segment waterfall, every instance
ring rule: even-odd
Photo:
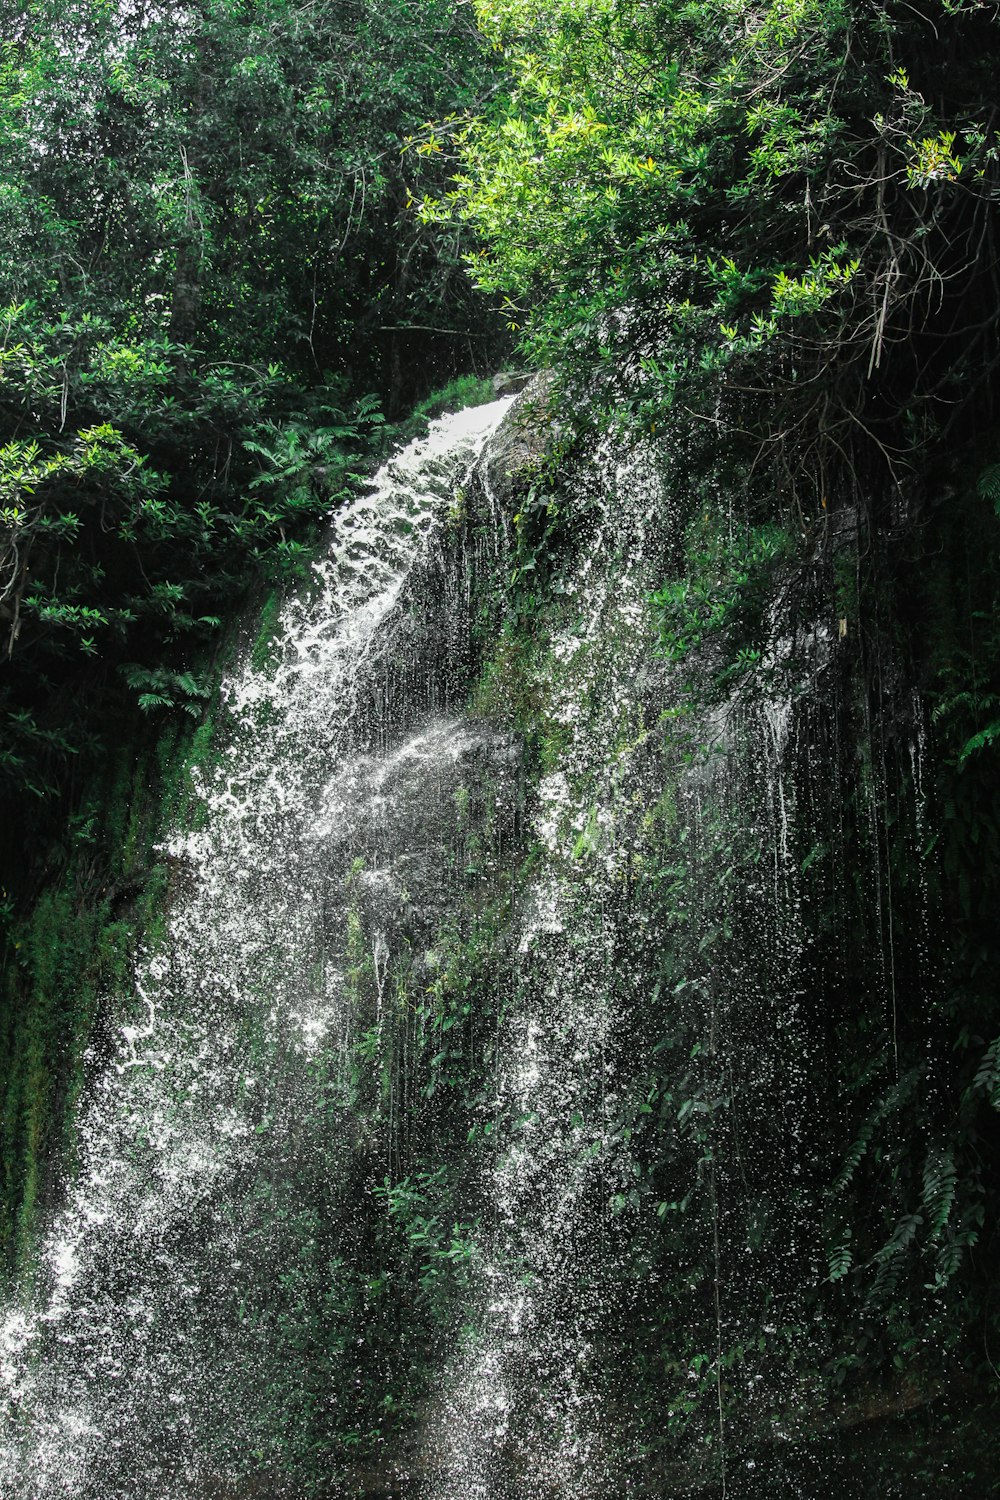
[[[5,1500],[236,1500],[397,1494],[411,1500],[622,1500],[685,1494],[753,1500],[777,1490],[811,1500],[839,1473],[839,1438],[822,1410],[824,1379],[844,1354],[826,1314],[851,1255],[834,1179],[858,1126],[834,1051],[853,1024],[848,982],[871,995],[872,1076],[897,1066],[897,1093],[910,1086],[896,1031],[904,976],[918,1014],[921,953],[905,972],[882,941],[890,922],[885,755],[854,797],[843,726],[864,746],[874,737],[843,674],[813,563],[777,580],[763,604],[759,649],[733,664],[710,631],[672,657],[651,599],[688,544],[676,455],[650,439],[610,436],[592,446],[549,500],[530,404],[496,404],[447,418],[396,456],[336,521],[311,581],[226,682],[213,752],[193,770],[193,811],[160,850],[171,879],[163,926],[136,960],[133,993],[114,997],[91,1050],[72,1173],[39,1247],[32,1283],[0,1313],[0,1495]],[[907,838],[921,851],[930,814],[919,704],[904,759],[915,788]],[[862,942],[848,944],[847,865],[857,890],[873,894]],[[720,557],[733,559],[739,518],[719,503]],[[928,947],[930,886],[921,872],[916,930]],[[550,528],[529,557],[532,515]],[[849,1181],[881,1122],[860,1141]],[[869,1264],[893,1266],[875,1244]]]
[[[61,1495],[177,1497],[199,1493],[261,1445],[251,1398],[233,1387],[233,1366],[243,1365],[250,1390],[261,1352],[231,1321],[245,1282],[282,1273],[280,1263],[269,1267],[266,1216],[278,1203],[266,1180],[289,1154],[337,1153],[338,1141],[317,1139],[317,1128],[345,1132],[346,1081],[337,1074],[353,1024],[342,958],[324,940],[353,863],[405,809],[416,787],[447,777],[475,736],[445,721],[411,731],[405,722],[373,721],[362,706],[368,668],[401,629],[400,597],[480,449],[510,403],[503,401],[443,419],[386,465],[371,487],[338,516],[310,587],[285,609],[266,670],[248,662],[225,683],[221,755],[194,771],[198,808],[192,829],[176,831],[163,853],[174,875],[165,933],[137,959],[133,997],[118,997],[112,1033],[88,1058],[89,1085],[76,1128],[77,1160],[64,1200],[40,1246],[33,1291],[4,1309],[0,1323],[0,1493],[12,1500]],[[308,1091],[327,1089],[331,1101],[321,1120],[309,1114]]]
[[[478,1261],[475,1300],[466,1317],[466,1346],[443,1372],[441,1406],[431,1430],[432,1500],[483,1500],[520,1495],[595,1497],[626,1493],[598,1378],[605,1300],[614,1297],[623,1239],[634,1213],[632,1162],[616,1121],[616,1102],[636,1072],[637,1057],[621,1035],[630,974],[615,976],[616,964],[642,921],[642,913],[622,911],[619,895],[634,839],[634,778],[643,734],[630,688],[650,650],[648,596],[652,582],[643,533],[662,496],[648,455],[608,444],[598,456],[597,516],[563,589],[568,621],[550,643],[544,669],[551,692],[545,713],[560,742],[559,763],[538,780],[528,835],[541,855],[541,870],[522,890],[511,933],[516,951],[514,990],[498,1046],[494,1107],[498,1128],[483,1174],[487,1211]]]

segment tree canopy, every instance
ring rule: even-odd
[[[854,0],[770,0],[759,6],[627,0],[477,0],[480,23],[515,80],[509,96],[471,128],[449,206],[427,203],[428,219],[445,212],[475,226],[485,242],[474,261],[482,284],[507,296],[510,320],[541,360],[570,364],[579,388],[625,402],[630,414],[655,423],[668,408],[699,409],[723,399],[731,432],[775,464],[805,511],[817,514],[835,472],[889,464],[889,480],[982,403],[988,376],[999,361],[996,228],[998,154],[993,83],[999,49],[995,9],[976,0],[932,0],[916,5]]]
[[[202,688],[190,671],[199,648],[257,579],[285,575],[303,555],[304,529],[333,506],[365,448],[372,423],[473,362],[481,314],[462,264],[463,235],[420,223],[413,202],[443,177],[443,163],[416,142],[428,120],[480,105],[493,75],[471,17],[455,0],[348,0],[319,8],[279,0],[113,5],[86,0],[6,6],[0,69],[0,328],[0,643],[4,664],[1,772],[13,791],[46,792],[87,739],[85,703],[110,703],[125,679],[146,706],[197,706]]]

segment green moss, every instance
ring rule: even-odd
[[[261,610],[258,628],[250,654],[251,664],[255,672],[266,673],[275,663],[277,658],[276,647],[277,634],[283,600],[281,591],[274,590],[267,595]]]
[[[497,398],[492,380],[471,375],[465,375],[457,378],[432,393],[416,405],[412,414],[413,419],[434,419],[447,413],[488,404]]]
[[[758,667],[768,629],[766,611],[779,594],[777,583],[781,570],[790,567],[797,547],[791,533],[774,522],[752,527],[742,523],[735,524],[715,508],[699,512],[688,526],[681,567],[651,598],[658,611],[662,651],[669,660],[683,662],[711,640],[722,644],[728,663],[718,673],[718,686],[725,688],[735,674]],[[704,677],[704,665],[700,660],[696,668],[700,679]]]
[[[169,828],[189,822],[195,808],[190,781],[191,767],[211,757],[215,729],[210,715],[195,730],[169,721],[155,738],[141,722],[134,743],[123,745],[106,772],[96,775],[83,791],[69,823],[60,866],[30,908],[18,915],[9,912],[0,981],[0,1277],[31,1275],[40,1218],[52,1197],[55,1173],[72,1169],[76,1154],[75,1125],[77,1105],[86,1081],[86,1053],[102,1003],[129,994],[132,957],[140,941],[156,942],[162,933],[171,877],[155,846]]]

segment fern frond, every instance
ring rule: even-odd
[[[832,1190],[834,1194],[839,1194],[848,1186],[867,1151],[875,1130],[875,1120],[870,1120],[865,1123],[848,1152],[840,1172],[833,1185]]]
[[[850,1246],[851,1230],[847,1229],[843,1234],[840,1243],[829,1252],[828,1257],[829,1280],[833,1282],[846,1276],[853,1266],[853,1252]]]
[[[935,1288],[942,1288],[946,1286],[959,1268],[961,1264],[964,1246],[956,1241],[950,1241],[943,1244],[939,1250],[935,1262]]]
[[[930,1241],[937,1239],[943,1231],[955,1202],[957,1190],[957,1173],[951,1152],[938,1147],[932,1147],[928,1152],[924,1167],[922,1183],[922,1204],[928,1216]]]
[[[993,503],[1000,515],[1000,463],[991,465],[982,471],[977,482],[977,492],[983,498]]]
[[[991,1105],[1000,1110],[1000,1036],[991,1043],[984,1055],[973,1081],[973,1089],[985,1093]]]
[[[970,738],[959,753],[958,758],[960,762],[965,760],[975,752],[987,747],[1000,739],[1000,718],[989,724]]]

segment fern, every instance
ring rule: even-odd
[[[925,1064],[919,1063],[900,1078],[883,1098],[877,1102],[860,1129],[845,1158],[840,1172],[830,1188],[830,1195],[836,1196],[842,1193],[850,1183],[865,1156],[879,1126],[905,1103],[916,1087],[925,1070]]]
[[[984,1055],[973,1081],[973,1090],[984,1093],[993,1108],[1000,1109],[1000,1036],[991,1043]]]
[[[863,1126],[848,1152],[841,1170],[832,1187],[833,1195],[841,1194],[850,1183],[866,1153],[875,1131],[876,1119],[869,1119]]]
[[[934,1281],[928,1284],[928,1290],[939,1291],[945,1288],[960,1268],[966,1251],[971,1249],[979,1242],[979,1233],[984,1217],[982,1205],[975,1206],[969,1216],[970,1222],[956,1232],[949,1231],[935,1258]]]
[[[848,1228],[843,1233],[841,1243],[833,1248],[828,1255],[829,1280],[833,1282],[842,1278],[851,1270],[853,1263],[853,1253],[849,1243],[853,1232]]]
[[[958,760],[962,762],[975,752],[993,744],[995,740],[1000,740],[1000,719],[997,719],[969,738],[959,753]]]
[[[934,1289],[943,1289],[950,1281],[961,1265],[964,1246],[957,1241],[948,1241],[939,1249],[935,1262],[935,1277],[933,1285]]]
[[[381,409],[380,400],[378,394],[368,394],[358,399],[355,403],[352,414],[354,421],[375,426],[383,425],[386,419]]]
[[[1000,463],[994,463],[983,470],[977,482],[977,491],[981,498],[988,500],[993,504],[999,515],[1000,513]]]
[[[876,1259],[882,1261],[901,1255],[915,1239],[918,1230],[924,1221],[921,1214],[906,1214],[897,1221],[889,1241],[876,1254]]]
[[[210,688],[190,672],[174,672],[164,668],[149,669],[134,663],[125,663],[119,669],[130,687],[138,693],[138,705],[143,712],[179,708],[195,718],[200,717],[204,700],[210,696]]]
[[[874,1261],[878,1267],[870,1292],[870,1300],[877,1301],[893,1296],[903,1269],[906,1251],[913,1243],[924,1218],[919,1214],[907,1214],[898,1220],[888,1242],[875,1254]]]
[[[943,1231],[955,1202],[957,1190],[957,1173],[951,1152],[939,1147],[932,1147],[928,1152],[923,1172],[922,1187],[922,1203],[928,1217],[930,1242],[936,1240]]]

